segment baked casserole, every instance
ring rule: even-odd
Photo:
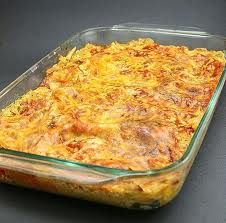
[[[59,62],[47,70],[45,78],[37,89],[31,90],[1,111],[0,120],[0,146],[9,149],[67,160],[129,170],[141,170],[160,169],[173,163],[182,157],[204,113],[218,82],[225,65],[224,53],[220,51],[211,51],[201,48],[191,50],[183,46],[167,46],[156,43],[151,39],[144,38],[124,43],[113,42],[108,45],[100,45],[88,44],[80,50],[73,49],[65,56],[59,56]]]

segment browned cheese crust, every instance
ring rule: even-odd
[[[138,170],[158,169],[169,165],[181,158],[186,150],[193,135],[202,117],[219,80],[225,65],[224,52],[201,49],[190,50],[183,46],[168,46],[160,45],[149,39],[139,39],[123,44],[116,42],[104,46],[89,44],[79,50],[72,49],[67,56],[60,56],[59,62],[47,70],[45,79],[37,89],[29,92],[1,111],[0,118],[0,146],[14,150],[74,161],[123,169]]]

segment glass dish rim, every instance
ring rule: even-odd
[[[196,139],[206,121],[209,114],[214,108],[216,104],[224,84],[226,75],[226,66],[225,66],[214,92],[210,100],[203,116],[198,126],[195,131],[191,140],[186,150],[181,158],[175,162],[170,165],[160,169],[148,170],[141,171],[127,170],[115,168],[107,167],[99,165],[90,164],[65,160],[51,157],[33,154],[29,153],[21,152],[0,147],[0,155],[9,155],[14,157],[23,158],[38,162],[46,162],[52,164],[60,164],[65,167],[75,168],[84,168],[92,170],[103,173],[110,174],[118,176],[134,176],[138,175],[153,176],[158,175],[175,170],[187,162],[192,155],[192,152],[195,150],[193,146],[196,141]],[[81,31],[72,36],[61,44],[55,49],[42,58],[12,82],[0,91],[0,98],[4,96],[7,92],[11,90],[19,83],[24,79],[26,73],[31,70],[35,67],[42,61],[47,58],[52,54],[55,54],[57,51],[59,49],[73,39],[78,37],[84,33],[92,31],[108,29],[108,30],[127,31],[136,31],[153,32],[158,31],[166,33],[172,33],[172,32],[183,35],[187,35],[183,29],[191,29],[194,27],[178,26],[171,26],[157,25],[161,28],[143,27],[126,27],[127,23],[125,24],[108,27],[98,27],[86,29]],[[206,37],[215,37],[226,41],[225,37],[219,35],[215,35],[205,32],[197,30],[193,32],[188,30],[188,34],[199,37],[201,36]],[[173,27],[182,28],[182,30],[176,29],[169,29]],[[154,25],[152,24],[144,24],[147,25]],[[128,23],[129,25],[134,23]],[[168,29],[164,29],[167,27]]]

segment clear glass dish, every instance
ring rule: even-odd
[[[2,148],[0,150],[0,181],[8,183],[61,194],[128,208],[141,209],[151,209],[159,207],[169,202],[177,195],[181,188],[197,153],[207,130],[226,78],[226,71],[224,71],[203,117],[185,153],[181,159],[169,166],[158,170],[140,171],[129,171],[73,162],[42,156],[19,152]],[[57,62],[59,54],[65,55],[68,51],[74,47],[81,48],[87,43],[105,44],[116,40],[121,42],[125,42],[142,37],[150,37],[162,44],[181,45],[185,45],[191,48],[203,47],[216,50],[225,50],[226,46],[226,40],[222,37],[209,34],[197,28],[165,26],[137,24],[128,23],[111,27],[101,27],[89,29],[76,34],[42,59],[0,92],[0,108],[2,109],[11,103],[31,89],[35,89],[43,79],[46,69],[50,67]]]

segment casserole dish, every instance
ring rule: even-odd
[[[197,153],[209,124],[225,80],[225,72],[223,72],[214,93],[186,151],[181,159],[168,166],[158,170],[138,171],[123,170],[67,161],[49,157],[36,155],[5,149],[0,149],[0,177],[3,182],[10,183],[67,195],[129,208],[150,209],[164,205],[174,198],[179,191]],[[44,71],[57,62],[58,54],[65,55],[73,48],[82,48],[86,43],[107,44],[114,41],[127,42],[134,39],[150,37],[162,44],[186,45],[191,48],[199,48],[203,47],[208,49],[221,50],[225,49],[225,42],[224,38],[218,36],[214,36],[199,30],[191,30],[190,28],[158,27],[152,25],[130,24],[126,24],[105,28],[97,28],[86,30],[74,36],[59,47],[49,54],[23,74],[16,80],[2,91],[0,95],[0,105],[2,109],[30,90],[37,88],[44,78]]]

